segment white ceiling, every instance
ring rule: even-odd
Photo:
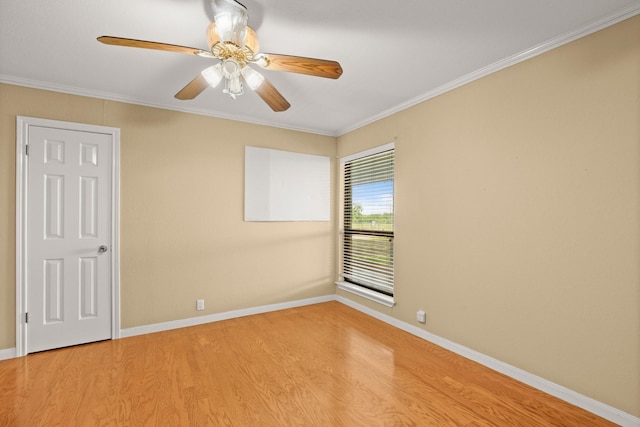
[[[162,42],[206,49],[205,29],[212,18],[209,0],[0,0],[0,82],[91,96],[336,136],[484,75],[640,13],[640,0],[330,0],[318,1],[282,0],[240,0],[249,10],[249,23],[258,33],[262,51],[335,60],[341,63],[345,74],[337,80],[273,71],[262,72],[292,104],[288,111],[275,113],[255,94],[249,91],[234,101],[219,89],[206,89],[196,100],[180,101],[173,96],[203,69],[213,63],[211,59],[166,52],[104,45],[96,41],[97,36],[107,35]]]

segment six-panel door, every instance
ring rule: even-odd
[[[111,210],[112,140],[110,135],[88,132],[31,126],[29,130],[27,225],[27,303],[29,320],[27,326],[27,353],[111,338]]]

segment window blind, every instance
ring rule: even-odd
[[[394,150],[392,149],[344,163],[344,225],[343,248],[343,276],[346,281],[393,296],[394,279],[394,257],[393,252],[394,230]]]

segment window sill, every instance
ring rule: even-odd
[[[388,295],[365,288],[348,282],[343,281],[335,282],[338,288],[345,291],[362,297],[386,306],[388,307],[392,307],[395,305],[395,301],[393,297]]]

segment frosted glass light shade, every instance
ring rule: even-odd
[[[256,90],[264,81],[264,77],[260,73],[249,67],[246,66],[242,68],[241,72],[247,84],[252,90]]]
[[[217,64],[207,68],[200,73],[205,79],[210,86],[215,88],[219,84],[223,77],[221,62]]]

